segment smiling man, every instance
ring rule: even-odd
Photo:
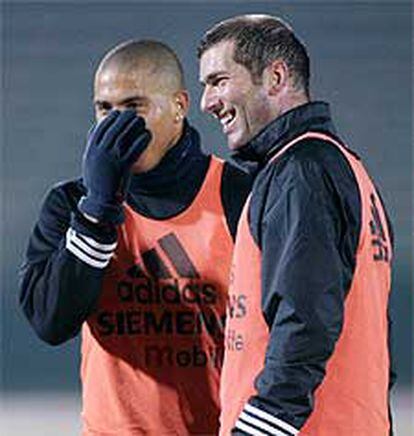
[[[345,146],[336,133],[331,118],[328,103],[310,101],[309,84],[309,60],[306,49],[290,27],[278,18],[260,15],[246,15],[225,20],[206,32],[199,45],[200,79],[204,89],[201,101],[201,109],[219,120],[234,158],[241,164],[257,170],[251,195],[245,205],[238,227],[232,270],[225,340],[225,355],[221,385],[221,435],[334,436],[357,436],[388,435],[392,433],[389,411],[389,389],[392,383],[389,344],[388,306],[392,252],[391,230],[381,198],[357,155]]]
[[[189,101],[179,60],[169,47],[157,41],[129,41],[114,48],[103,58],[96,72],[94,86],[94,104],[97,123],[90,132],[82,164],[82,178],[57,185],[48,194],[31,237],[22,270],[20,302],[22,309],[40,338],[53,345],[62,344],[82,331],[82,355],[83,435],[115,435],[113,436],[215,434],[218,430],[219,398],[218,392],[223,350],[225,305],[233,240],[239,215],[250,186],[249,178],[242,172],[216,158],[201,153],[199,135],[186,119]]]

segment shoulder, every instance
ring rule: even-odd
[[[334,144],[326,140],[316,139],[305,139],[292,146],[281,158],[276,164],[282,170],[285,166],[288,174],[290,170],[294,173],[301,172],[307,173],[311,176],[314,172],[316,175],[328,173],[334,176],[339,172],[351,176],[353,172],[350,164],[344,153]]]
[[[335,145],[328,141],[317,139],[305,139],[294,145],[279,157],[268,163],[261,173],[261,185],[272,185],[272,190],[286,190],[293,186],[296,188],[301,187],[309,192],[317,190],[338,191],[351,189],[352,187],[356,188],[357,184],[356,178],[350,163],[344,153]]]
[[[249,218],[254,228],[258,228],[261,221],[276,209],[288,211],[296,207],[301,208],[307,213],[322,207],[331,211],[332,216],[343,215],[347,221],[359,221],[361,205],[360,194],[357,180],[348,159],[337,146],[329,142],[321,140],[307,139],[297,143],[279,157],[269,162],[260,172],[254,184],[251,204],[249,210]],[[260,232],[256,229],[255,233],[258,238]]]

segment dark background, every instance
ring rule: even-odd
[[[392,310],[395,320],[394,337],[400,388],[411,384],[412,354],[412,175],[412,121],[411,2],[302,1],[242,2],[129,2],[125,3],[105,2],[15,2],[2,3],[2,65],[1,210],[2,392],[33,391],[78,391],[79,344],[77,339],[57,348],[46,345],[36,338],[17,306],[17,272],[28,237],[48,187],[55,182],[78,175],[85,135],[92,121],[92,76],[99,59],[107,50],[123,40],[133,38],[155,38],[169,43],[182,59],[192,100],[190,119],[200,130],[204,139],[204,149],[226,156],[225,141],[217,122],[211,122],[198,108],[200,89],[197,78],[198,68],[195,52],[198,39],[208,27],[220,20],[236,14],[252,12],[279,15],[292,24],[307,45],[312,60],[312,98],[330,101],[338,129],[350,146],[360,154],[380,188],[394,224],[396,244]]]

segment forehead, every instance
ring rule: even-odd
[[[209,75],[218,73],[219,72],[226,72],[236,69],[234,68],[242,67],[233,60],[234,45],[234,41],[222,41],[206,50],[202,55],[200,61],[200,80],[204,81]]]
[[[160,87],[150,70],[145,68],[135,69],[124,69],[116,67],[110,67],[98,72],[95,77],[94,88],[95,99],[110,101],[122,100],[133,95],[137,95],[149,98],[154,94],[161,91]]]

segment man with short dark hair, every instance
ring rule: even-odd
[[[206,32],[199,46],[200,80],[204,88],[200,108],[219,120],[235,160],[256,172],[255,181],[239,222],[233,261],[225,339],[225,356],[221,382],[221,435],[265,435],[354,436],[390,435],[392,427],[389,412],[389,388],[392,384],[389,339],[388,305],[392,254],[392,232],[381,198],[357,155],[343,144],[334,129],[327,103],[309,101],[309,59],[305,47],[289,26],[278,18],[262,15],[246,15],[225,20]]]
[[[82,347],[83,435],[117,435],[115,436],[217,434],[219,409],[218,393],[223,347],[225,304],[234,234],[241,209],[249,189],[250,181],[244,173],[214,157],[201,153],[199,135],[186,119],[189,101],[179,60],[169,47],[157,41],[128,41],[112,49],[100,63],[95,75],[94,104],[97,123],[90,132],[82,164],[82,178],[57,185],[48,194],[31,237],[22,271],[20,301],[22,309],[40,338],[53,345],[63,343],[82,331]]]

